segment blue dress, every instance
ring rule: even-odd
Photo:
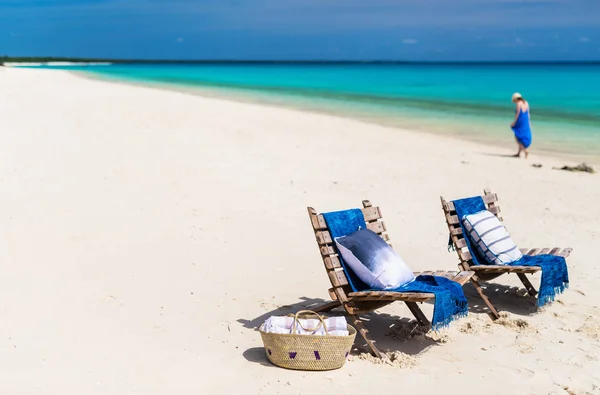
[[[519,110],[519,114],[514,126],[512,129],[518,142],[524,146],[522,147],[528,148],[532,141],[532,137],[530,125],[529,120],[529,109],[525,111]]]

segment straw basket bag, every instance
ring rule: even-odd
[[[345,363],[354,342],[356,331],[351,325],[346,326],[349,332],[349,336],[334,336],[329,334],[322,317],[316,313],[308,310],[303,310],[295,314],[291,334],[284,334],[268,333],[263,330],[263,324],[259,329],[268,359],[275,365],[289,369],[304,370],[329,370],[341,368]],[[315,328],[303,328],[299,320],[300,315],[315,315],[321,323]],[[297,334],[298,324],[305,330],[316,331],[322,326],[327,335],[315,335]]]

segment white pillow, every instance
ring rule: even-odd
[[[495,215],[489,211],[485,210],[473,214],[465,215],[462,220],[463,224],[474,247],[478,249],[481,257],[483,257],[488,264],[498,265],[502,265],[514,262],[522,258],[522,254],[508,233],[506,229]]]
[[[368,229],[361,229],[347,236],[336,238],[335,240],[337,247],[345,262],[363,282],[373,289],[382,290],[389,289],[393,289],[412,281],[415,277],[412,271],[406,264],[383,239],[374,232]]]

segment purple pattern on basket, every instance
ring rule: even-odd
[[[321,359],[318,351],[314,351],[314,353],[316,360],[320,360]]]
[[[290,359],[295,359],[295,358],[297,354],[297,352],[289,352],[289,355]]]
[[[268,354],[271,355],[272,355],[272,352],[269,348],[268,350]]]

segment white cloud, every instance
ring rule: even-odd
[[[517,37],[514,42],[504,42],[493,44],[490,46],[497,47],[531,47],[537,45],[533,42],[525,41],[519,37]]]
[[[586,42],[584,43],[590,42],[590,39],[588,37],[584,36],[580,37],[579,40],[581,42]]]
[[[184,41],[184,39],[180,37],[175,40],[180,43]]]
[[[403,44],[410,45],[417,44],[418,42],[418,40],[410,38],[406,38],[408,39],[403,39],[402,42]]]

